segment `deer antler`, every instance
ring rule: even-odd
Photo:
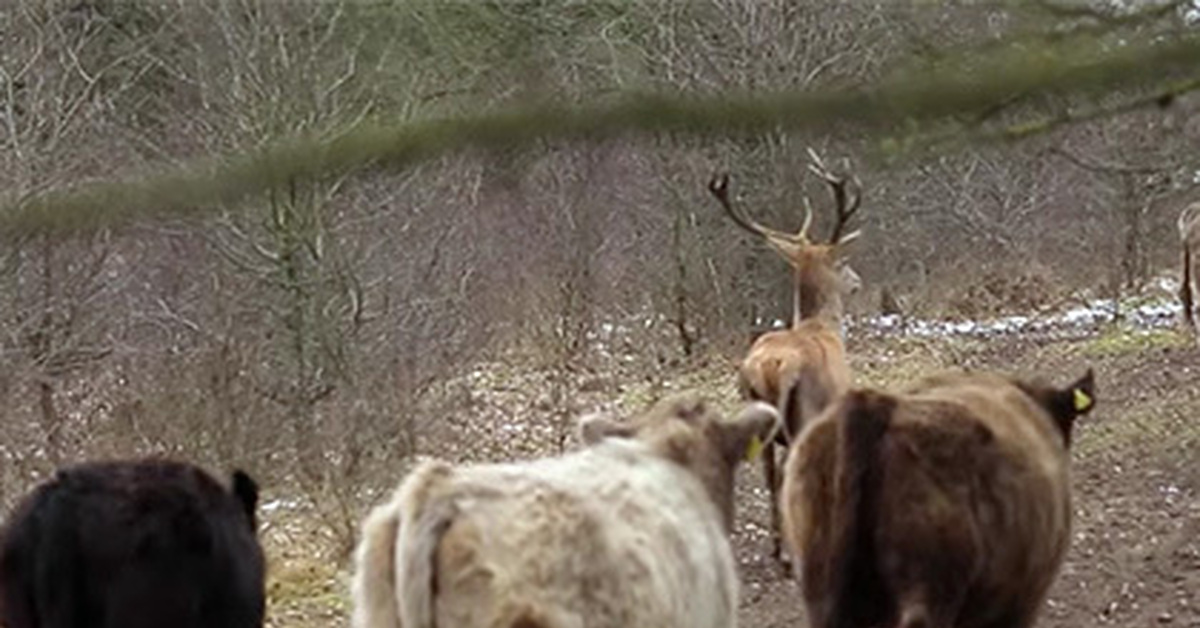
[[[712,176],[707,188],[719,202],[726,214],[739,226],[747,231],[771,240],[781,240],[789,243],[800,244],[808,242],[806,233],[812,218],[810,207],[802,229],[795,234],[775,230],[756,222],[734,208],[729,198],[728,189],[729,177],[727,173]]]
[[[846,176],[833,173],[813,149],[809,147],[808,152],[812,162],[809,166],[810,171],[823,179],[830,187],[831,192],[835,204],[836,220],[829,242],[831,244],[846,244],[858,237],[861,231],[856,231],[843,235],[844,230],[850,219],[858,210],[862,201],[861,182],[857,176],[851,176],[848,181]],[[852,194],[847,193],[847,183],[852,181],[854,189]]]

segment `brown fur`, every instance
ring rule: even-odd
[[[785,448],[800,431],[807,417],[813,417],[850,387],[851,377],[841,333],[842,315],[842,285],[836,269],[837,251],[831,245],[809,245],[795,248],[775,247],[795,268],[797,301],[796,319],[790,329],[765,333],[756,340],[739,368],[739,387],[743,398],[764,401],[775,405],[784,423],[775,440],[767,444],[761,457],[771,505],[777,504],[780,479],[777,469],[776,444]],[[771,508],[772,553],[775,558],[783,560],[779,510]]]
[[[857,290],[862,285],[856,273],[843,263],[845,246],[858,237],[858,232],[844,234],[847,221],[859,208],[861,194],[856,191],[851,201],[846,189],[847,179],[829,171],[816,154],[810,151],[813,162],[811,169],[828,183],[835,203],[836,223],[828,243],[813,243],[806,234],[812,218],[811,207],[799,232],[793,235],[766,228],[738,212],[728,198],[728,177],[716,177],[708,186],[729,216],[742,228],[762,236],[773,250],[788,262],[794,272],[793,319],[790,329],[765,333],[755,341],[739,367],[739,389],[743,399],[763,401],[775,405],[783,421],[783,427],[771,442],[766,443],[761,457],[771,505],[772,556],[783,563],[779,512],[777,508],[780,480],[777,468],[776,445],[786,447],[803,426],[807,418],[814,416],[849,388],[851,377],[841,333],[843,313],[843,294]]]
[[[895,395],[860,388],[847,394],[806,427],[787,457],[781,506],[786,541],[801,563],[802,592],[813,628],[870,628],[876,626],[940,628],[1022,628],[1031,626],[1068,547],[1070,528],[1068,450],[1074,418],[1091,410],[1092,372],[1064,389],[983,373],[952,373],[928,378]],[[1088,406],[1076,409],[1075,390],[1087,394]]]
[[[1181,300],[1183,321],[1188,332],[1193,334],[1200,343],[1200,335],[1195,320],[1195,309],[1194,296],[1196,288],[1197,260],[1194,252],[1200,251],[1200,201],[1189,205],[1182,210],[1178,220],[1178,228],[1181,242],[1182,258],[1181,282],[1179,295]]]

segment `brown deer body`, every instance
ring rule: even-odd
[[[1195,202],[1185,207],[1179,215],[1178,226],[1182,252],[1182,266],[1179,296],[1181,301],[1183,321],[1188,331],[1200,342],[1200,332],[1198,332],[1195,320],[1195,306],[1194,297],[1197,287],[1197,272],[1200,268],[1196,255],[1200,252],[1200,202]]]
[[[766,446],[761,457],[770,500],[772,556],[783,562],[778,503],[780,479],[777,467],[776,444],[786,448],[808,418],[814,416],[849,388],[852,381],[842,338],[843,294],[858,287],[858,278],[842,260],[845,245],[857,238],[858,232],[843,234],[847,222],[861,204],[861,194],[856,180],[853,198],[847,192],[847,178],[829,172],[816,154],[810,151],[813,162],[811,169],[829,184],[836,205],[837,221],[828,243],[814,243],[806,235],[813,217],[809,206],[802,228],[794,234],[777,231],[761,225],[736,211],[728,197],[728,177],[713,178],[708,187],[729,216],[742,228],[764,238],[769,246],[789,263],[794,273],[794,297],[793,320],[790,328],[765,333],[757,338],[739,367],[739,388],[742,399],[764,401],[777,407],[783,426]]]
[[[926,378],[898,395],[864,389],[853,389],[806,426],[787,456],[782,501],[785,539],[803,567],[799,571],[809,621],[812,628],[918,628],[1028,628],[1033,623],[1069,546],[1071,517],[1068,449],[1074,420],[1094,407],[1094,379],[1091,371],[1064,389],[988,373],[952,373]]]

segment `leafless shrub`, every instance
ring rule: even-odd
[[[403,174],[371,170],[330,178],[298,180],[205,219],[183,218],[75,239],[32,238],[0,246],[0,492],[0,503],[25,490],[59,460],[154,453],[183,457],[214,467],[241,465],[263,480],[265,499],[301,496],[334,552],[346,548],[363,507],[394,482],[413,453],[524,456],[585,405],[616,402],[637,381],[655,393],[661,371],[688,362],[720,369],[792,308],[788,272],[746,240],[735,240],[702,186],[714,170],[729,170],[765,223],[798,228],[804,199],[825,193],[806,176],[805,145],[852,156],[870,186],[862,209],[865,246],[849,253],[866,289],[847,308],[874,310],[885,287],[910,312],[980,316],[1053,306],[1065,291],[1107,285],[1123,291],[1176,261],[1174,219],[1193,186],[1197,101],[1184,97],[1159,110],[1079,124],[1033,142],[883,163],[878,142],[834,128],[820,138],[774,133],[716,141],[665,137],[474,152],[425,163]],[[994,39],[1032,22],[999,5],[715,2],[542,3],[524,15],[504,3],[17,1],[0,13],[0,188],[18,197],[196,156],[244,150],[297,133],[323,134],[359,120],[434,117],[526,99],[600,100],[621,89],[753,90],[785,86],[848,86],[878,76],[902,53],[933,64],[942,46]],[[476,390],[487,377],[503,378],[538,428],[509,442],[496,426],[512,420]],[[567,445],[561,429],[545,441]]]

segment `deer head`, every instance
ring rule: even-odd
[[[838,174],[829,169],[815,151],[809,149],[810,162],[809,169],[827,184],[834,204],[835,222],[830,238],[823,242],[813,241],[808,234],[813,218],[813,208],[806,197],[804,201],[805,215],[801,228],[794,233],[773,229],[760,224],[735,207],[729,197],[729,174],[721,174],[713,177],[708,187],[725,212],[739,227],[761,238],[793,268],[796,278],[794,323],[832,305],[840,319],[841,296],[858,290],[862,284],[857,274],[845,261],[844,255],[848,245],[859,237],[860,230],[847,232],[848,223],[861,206],[861,183],[857,177]]]

